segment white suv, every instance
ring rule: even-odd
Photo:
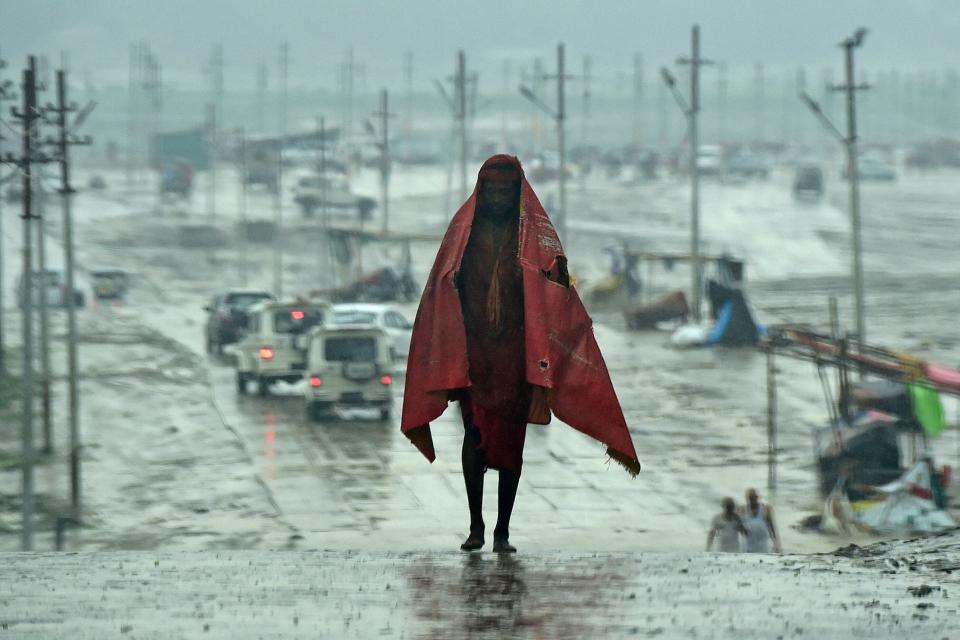
[[[306,342],[309,331],[325,322],[330,314],[330,305],[326,302],[288,302],[266,301],[250,307],[247,331],[236,345],[236,375],[237,389],[240,394],[246,394],[248,381],[257,381],[259,395],[268,395],[270,385],[277,381],[295,382],[301,380],[306,363]]]
[[[310,336],[305,377],[304,397],[307,415],[310,420],[320,420],[330,416],[335,406],[374,407],[379,409],[381,420],[388,420],[391,414],[393,375],[389,338],[383,329],[369,325],[326,325],[313,330]]]

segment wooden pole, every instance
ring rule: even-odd
[[[777,437],[776,421],[777,407],[775,365],[773,351],[769,350],[767,354],[767,424],[768,446],[768,479],[767,484],[768,492],[776,492]]]

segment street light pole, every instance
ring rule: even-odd
[[[691,65],[691,105],[685,109],[688,119],[690,151],[689,156],[689,171],[691,178],[691,231],[690,242],[691,274],[692,315],[695,323],[699,324],[701,317],[700,312],[702,293],[700,245],[699,169],[697,163],[697,156],[699,143],[698,116],[700,106],[699,83],[699,71],[701,66],[713,62],[700,57],[699,25],[693,25],[691,34],[692,58],[679,58],[678,63]],[[669,84],[683,109],[683,104],[675,90],[675,81],[666,72],[663,77]]]
[[[82,522],[81,461],[82,447],[79,424],[78,351],[78,336],[76,314],[75,273],[72,202],[74,191],[70,183],[69,160],[68,154],[70,145],[89,144],[89,139],[71,139],[67,125],[66,114],[74,109],[67,101],[66,72],[62,69],[57,71],[57,108],[59,132],[59,151],[61,170],[61,197],[63,220],[64,252],[66,286],[64,295],[66,299],[68,334],[67,338],[69,425],[70,446],[69,450],[71,497],[74,521]],[[86,116],[81,114],[75,126]]]
[[[34,56],[30,56],[28,66],[23,73],[23,111],[22,115],[23,137],[23,240],[22,244],[23,262],[21,295],[23,356],[22,393],[22,509],[21,549],[28,552],[33,549],[34,517],[33,376],[33,313],[32,304],[35,292],[33,281],[32,235],[31,228],[33,223],[32,200],[33,186],[32,169],[33,140],[35,135],[34,126],[36,119],[36,64]]]
[[[556,117],[558,133],[559,171],[559,210],[557,214],[557,233],[560,238],[565,238],[567,208],[566,203],[566,156],[565,133],[565,52],[563,43],[559,43],[557,47],[557,60],[558,70],[557,74],[558,96],[558,107]]]
[[[695,25],[692,31],[691,88],[690,131],[691,219],[691,258],[692,274],[691,283],[693,295],[693,318],[696,323],[700,322],[701,292],[700,233],[699,172],[697,162],[697,156],[699,145],[698,117],[699,103],[699,27]]]
[[[381,100],[380,111],[374,114],[380,117],[381,137],[381,163],[380,167],[382,207],[382,233],[387,234],[389,227],[389,181],[391,168],[390,163],[389,138],[389,120],[391,116],[388,107],[388,89],[383,89],[381,93]]]
[[[847,136],[846,145],[850,191],[849,198],[851,214],[853,254],[853,269],[855,296],[857,338],[862,346],[867,340],[864,312],[864,296],[862,254],[857,137],[855,95],[857,88],[854,78],[854,48],[860,46],[866,31],[860,28],[855,35],[841,43],[845,50],[846,82],[845,88],[847,100]]]
[[[840,43],[845,50],[846,85],[830,87],[831,91],[845,91],[847,98],[847,134],[844,136],[825,115],[819,104],[803,91],[800,96],[824,127],[834,135],[845,147],[847,158],[847,174],[850,184],[849,203],[850,209],[852,254],[852,275],[855,298],[856,332],[858,341],[862,346],[866,341],[867,337],[865,320],[860,207],[855,92],[869,88],[866,84],[856,85],[854,75],[853,50],[861,45],[867,32],[865,28],[860,28],[849,38]],[[865,372],[861,369],[859,373],[862,377]]]
[[[455,77],[456,87],[456,114],[459,126],[459,158],[461,178],[461,202],[466,200],[468,194],[467,179],[467,158],[468,152],[467,129],[467,87],[465,53],[460,49],[457,60],[457,72]]]
[[[558,83],[557,111],[554,111],[541,100],[534,91],[524,85],[519,86],[520,93],[528,100],[540,109],[552,117],[556,122],[558,137],[559,169],[558,185],[559,191],[559,209],[554,217],[557,233],[561,240],[565,237],[566,221],[566,169],[565,124],[566,115],[565,106],[565,82],[566,78],[565,69],[564,44],[560,43],[557,48],[557,76],[543,76],[542,79],[555,79]],[[535,76],[534,79],[539,81],[539,77]]]

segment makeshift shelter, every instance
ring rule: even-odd
[[[708,295],[711,305],[711,311],[715,321],[714,327],[706,337],[706,345],[718,344],[735,346],[756,344],[762,332],[754,320],[742,291],[738,288],[726,286],[712,279],[708,283]]]

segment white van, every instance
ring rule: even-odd
[[[306,361],[307,338],[310,330],[323,324],[330,316],[330,304],[326,302],[314,302],[294,301],[290,302],[264,301],[249,308],[247,330],[236,345],[236,380],[238,393],[245,395],[248,381],[257,381],[259,395],[267,395],[271,384],[278,381],[296,382],[302,379]]]
[[[335,406],[379,408],[380,420],[388,420],[391,414],[392,400],[393,372],[389,338],[383,329],[372,325],[324,325],[313,330],[310,336],[307,357],[304,392],[306,412],[309,420],[319,420],[330,416]]]

